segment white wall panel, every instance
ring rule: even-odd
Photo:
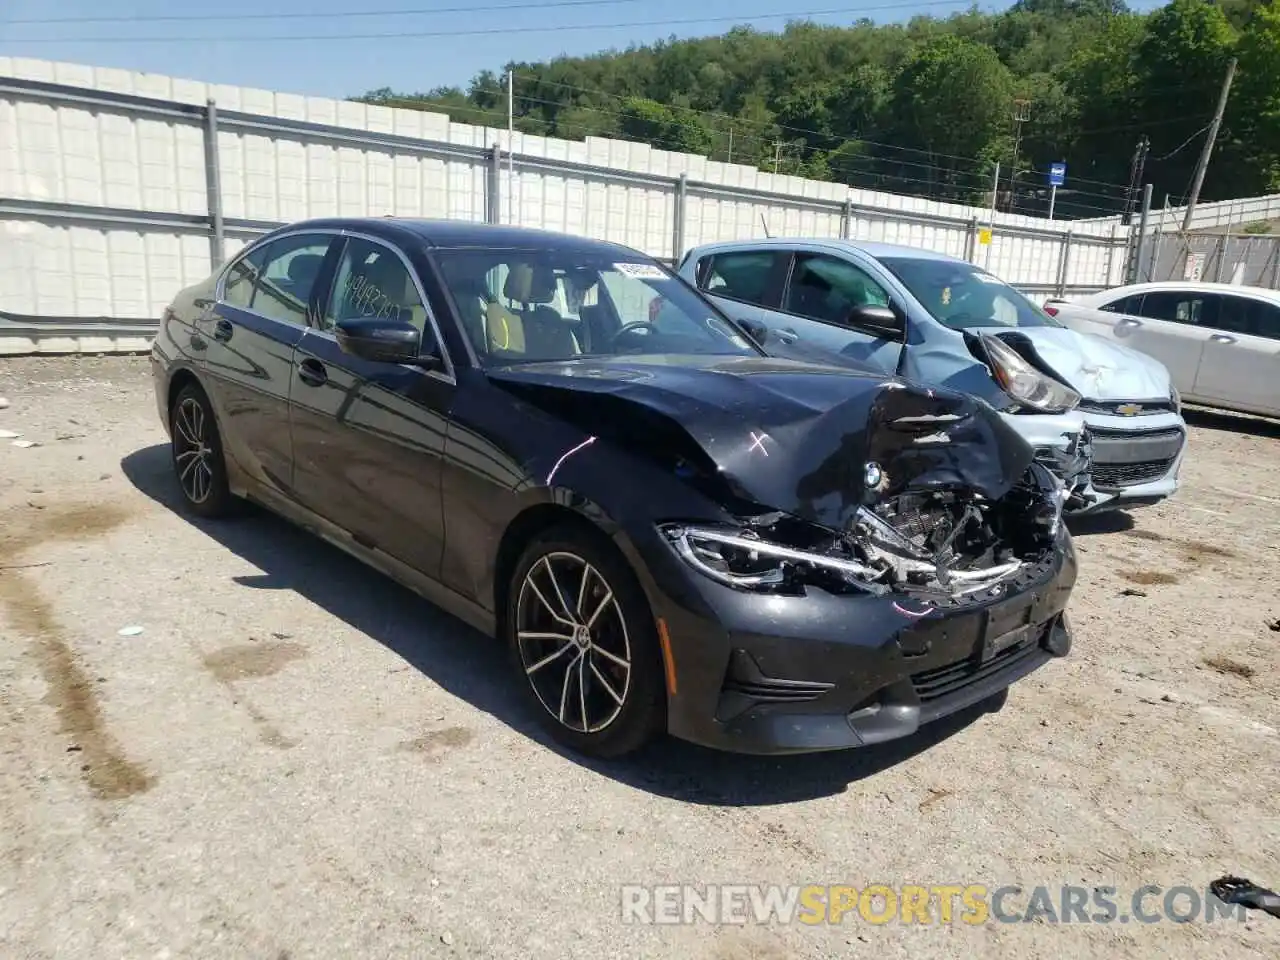
[[[199,107],[213,97],[224,122],[217,139],[224,218],[276,222],[318,217],[395,215],[482,221],[486,215],[490,173],[486,160],[420,155],[378,145],[336,144],[306,133],[239,131],[227,114],[239,112],[485,149],[507,144],[508,131],[451,122],[445,115],[79,65],[0,57],[0,76],[143,96]],[[980,208],[843,187],[598,137],[573,142],[517,133],[516,153],[614,170],[618,177],[516,166],[511,197],[505,162],[499,178],[502,221],[611,240],[663,258],[672,256],[676,189],[672,186],[625,181],[627,174],[689,179],[683,230],[684,245],[763,236],[765,223],[773,236],[841,236],[843,203],[854,204],[849,229],[854,240],[883,241],[964,256],[975,225],[987,225],[990,213]],[[16,94],[0,97],[0,197],[204,217],[207,201],[202,124],[137,116],[126,111],[40,104]],[[68,316],[154,317],[178,288],[208,275],[209,244],[203,235],[157,228],[103,229],[0,220],[0,310]],[[1097,286],[1118,282],[1124,256],[1109,243],[1116,221],[1056,223],[1051,234],[1009,233],[1010,227],[1045,231],[1045,220],[997,213],[991,247],[976,246],[975,259],[1013,282],[1056,285],[1061,261],[1061,231],[1069,226],[1074,235],[1066,286]],[[711,194],[698,184],[723,185],[830,202],[826,209],[777,199]],[[1234,213],[1259,219],[1280,205],[1279,197],[1236,202]],[[1196,218],[1231,216],[1208,203]],[[243,242],[228,236],[224,251],[232,255]],[[908,219],[886,211],[911,212]]]

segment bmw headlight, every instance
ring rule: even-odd
[[[1037,370],[1013,349],[995,336],[983,335],[982,340],[992,364],[993,375],[1000,387],[1018,403],[1046,413],[1061,413],[1075,408],[1081,402],[1081,396],[1074,390]]]
[[[670,545],[685,562],[704,575],[718,582],[738,589],[767,592],[784,592],[794,579],[809,573],[820,573],[835,577],[845,584],[873,591],[884,588],[870,582],[880,578],[881,572],[853,560],[791,547],[765,540],[752,533],[732,528],[717,528],[671,524],[660,528]]]

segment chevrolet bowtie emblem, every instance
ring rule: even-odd
[[[1117,413],[1123,416],[1133,416],[1139,414],[1143,409],[1142,404],[1130,403],[1124,403],[1116,407]]]

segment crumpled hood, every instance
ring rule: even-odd
[[[1169,397],[1171,384],[1168,371],[1161,362],[1145,354],[1099,336],[1056,327],[1020,327],[1015,331],[1030,340],[1041,359],[1084,398],[1104,401],[1117,400],[1162,399]],[[1010,332],[1009,328],[985,328],[981,332],[995,334]]]
[[[1024,474],[1033,457],[1031,448],[991,407],[967,395],[916,385],[882,375],[768,357],[623,357],[514,365],[486,370],[491,381],[588,433],[662,462],[709,490],[720,484],[733,496],[768,509],[783,511],[833,529],[844,529],[861,505],[911,489],[966,489],[997,500]]]

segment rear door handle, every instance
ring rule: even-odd
[[[214,339],[224,343],[230,340],[234,332],[234,326],[229,320],[219,318],[216,322],[214,326],[212,335]]]
[[[1116,326],[1121,327],[1136,327],[1141,326],[1140,321],[1125,317],[1118,320]]]
[[[785,344],[793,344],[799,339],[799,335],[794,330],[787,328],[783,328],[775,330],[775,334],[779,340]]]
[[[1225,334],[1214,334],[1210,336],[1210,341],[1227,344],[1236,343],[1236,338]]]
[[[316,387],[324,385],[327,381],[327,372],[323,364],[311,357],[300,362],[298,366],[298,377],[305,385]]]

